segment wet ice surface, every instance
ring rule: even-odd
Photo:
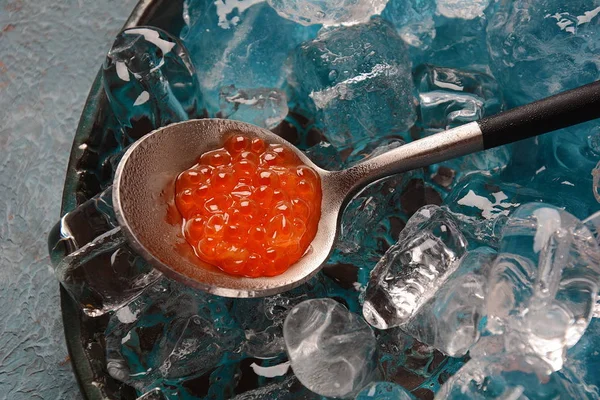
[[[415,80],[419,96],[420,125],[426,134],[439,132],[443,130],[453,128],[500,112],[505,109],[504,99],[496,80],[489,74],[467,69],[449,68],[426,64],[415,69]],[[502,172],[507,166],[511,157],[511,146],[504,146],[453,159],[431,167],[435,171],[441,167],[445,167],[457,171],[456,178],[460,179],[463,175],[475,171],[484,171],[494,174]]]
[[[578,379],[574,378],[568,371],[552,372],[542,360],[532,356],[526,356],[516,353],[507,353],[501,355],[471,360],[450,379],[436,396],[435,400],[472,398],[476,399],[513,399],[517,400],[554,398],[561,399],[587,399],[585,388]]]
[[[354,24],[366,21],[373,15],[379,15],[384,8],[388,0],[331,0],[327,1],[315,0],[298,1],[296,0],[268,0],[269,4],[283,17],[304,25],[321,24],[328,26],[344,24]]]
[[[220,112],[219,117],[248,122],[267,129],[273,129],[283,121],[289,112],[287,97],[283,90],[264,88],[243,90],[237,89],[233,84],[222,88],[220,91]]]
[[[435,6],[435,0],[395,0],[388,2],[387,6],[382,13],[382,17],[393,24],[399,36],[410,46],[420,49],[428,49],[436,35],[434,18]]]
[[[437,0],[437,12],[442,15],[449,18],[473,19],[482,15],[484,10],[486,9],[490,2],[490,0]]]
[[[371,328],[360,316],[351,313],[344,307],[332,299],[314,299],[301,303],[290,311],[285,321],[283,333],[292,368],[296,376],[307,388],[321,395],[339,398],[350,398],[374,378],[376,371],[376,340]]]
[[[565,2],[550,0],[516,0],[498,3],[498,8],[491,18],[488,30],[488,42],[490,46],[491,68],[506,92],[510,93],[512,101],[522,104],[596,80],[600,66],[597,59],[600,18],[598,17],[600,4],[594,0],[576,0]]]
[[[485,301],[488,290],[488,282],[491,265],[496,255],[496,251],[486,247],[479,247],[463,256],[456,270],[450,275],[433,296],[428,300],[408,323],[402,326],[402,330],[424,343],[429,344],[444,353],[454,357],[464,356],[480,337],[480,322],[485,313]]]
[[[372,272],[366,291],[363,314],[368,322],[376,328],[385,329],[409,324],[423,306],[457,268],[459,260],[466,251],[467,242],[450,214],[437,206],[428,206],[418,210],[407,223],[396,244],[390,248]]]
[[[511,215],[503,232],[499,254],[492,267],[487,298],[487,330],[493,334],[505,335],[505,346],[507,351],[536,354],[557,371],[562,367],[567,348],[576,344],[585,331],[593,313],[600,280],[600,261],[596,242],[590,231],[578,220],[570,214],[557,208],[540,204],[528,204],[519,208]]]
[[[145,123],[148,132],[159,127],[197,117],[204,106],[195,71],[186,49],[182,45],[179,39],[157,28],[142,27],[124,30],[117,37],[107,55],[103,68],[103,84],[112,109],[126,133],[131,130],[134,124]]]
[[[445,130],[492,115],[496,114],[504,109],[504,101],[497,83],[494,78],[490,75],[476,71],[442,67],[426,64],[419,67],[415,72],[423,127],[429,130]]]
[[[61,271],[85,271],[62,276],[75,299],[106,315],[106,336],[93,345],[105,351],[112,386],[122,381],[149,398],[318,399],[316,392],[351,398],[367,383],[357,399],[376,396],[455,397],[467,393],[485,398],[543,398],[547,393],[576,398],[582,390],[598,394],[596,367],[598,327],[597,284],[597,215],[582,222],[598,209],[598,125],[590,124],[386,178],[357,193],[342,216],[339,241],[321,274],[292,291],[260,299],[225,299],[199,292],[162,278],[141,292],[145,284],[128,286],[134,279],[115,281],[113,285],[81,285],[88,272],[106,265],[123,266],[132,277],[135,254],[128,254],[126,263],[63,260]],[[106,187],[124,146],[154,126],[196,115],[237,119],[271,129],[302,149],[319,165],[332,170],[344,168],[403,144],[596,78],[598,3],[590,0],[560,1],[392,0],[385,2],[304,2],[240,0],[187,0],[184,6],[184,27],[178,39],[155,30],[120,35],[107,60],[104,83],[119,123],[113,120],[86,152],[84,178],[99,177],[97,185],[86,183],[86,199]],[[307,312],[317,319],[349,319],[351,324],[321,326],[314,330],[303,318],[291,332],[283,327],[310,298],[340,303],[327,313],[310,306]],[[77,227],[91,232],[78,248],[115,226],[103,213]],[[109,253],[123,244],[118,234],[106,243]],[[364,18],[381,12],[381,16],[349,26],[344,19]],[[359,323],[361,312],[378,330]],[[291,336],[298,340],[292,353],[286,343]],[[139,60],[150,74],[139,74]],[[336,11],[322,14],[319,6]],[[318,348],[305,345],[314,338]],[[366,4],[370,11],[356,14]]]
[[[210,113],[216,113],[219,109],[219,94],[221,88],[233,84],[239,89],[270,88],[280,88],[284,83],[284,65],[289,52],[302,42],[314,37],[319,27],[305,27],[280,17],[268,4],[249,0],[236,2],[223,1],[187,0],[184,8],[186,23],[182,36],[184,43],[189,51],[198,75],[199,83]],[[233,3],[238,3],[236,7],[227,7]]]
[[[303,43],[290,58],[291,70],[290,83],[307,112],[313,113],[317,119],[317,126],[323,130],[326,137],[334,146],[343,147],[364,139],[407,130],[415,121],[415,106],[412,93],[413,83],[409,73],[411,66],[405,44],[388,24],[377,18],[366,24],[322,30],[315,40]]]

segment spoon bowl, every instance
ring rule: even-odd
[[[329,255],[333,247],[337,231],[338,219],[346,191],[333,178],[334,173],[319,168],[294,146],[270,131],[242,122],[218,119],[202,119],[173,124],[150,133],[131,146],[122,158],[115,175],[113,195],[113,202],[117,218],[131,245],[151,264],[166,275],[187,285],[218,295],[228,297],[256,297],[276,294],[297,287],[316,274]],[[178,175],[196,163],[200,155],[223,145],[224,136],[230,131],[240,131],[248,136],[260,138],[271,144],[283,144],[295,153],[303,163],[316,171],[320,177],[322,186],[321,216],[317,233],[304,256],[281,275],[270,277],[249,278],[230,275],[196,257],[181,234],[181,226],[171,220],[175,194],[173,183]]]

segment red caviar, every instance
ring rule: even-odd
[[[179,175],[176,182],[176,205],[183,218],[183,234],[200,259],[216,266],[229,274],[251,277],[274,276],[283,273],[302,256],[315,236],[320,218],[321,200],[321,187],[319,178],[315,171],[303,164],[289,148],[280,144],[268,144],[259,138],[253,138],[238,132],[232,132],[223,147],[203,154],[197,164]]]

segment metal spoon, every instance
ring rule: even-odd
[[[195,120],[174,124],[154,131],[133,144],[123,157],[117,169],[114,182],[113,201],[117,218],[132,246],[157,269],[173,279],[214,294],[229,297],[256,297],[276,294],[296,287],[317,273],[332,251],[339,228],[340,216],[346,204],[359,189],[381,178],[527,138],[600,117],[600,81],[546,99],[409,143],[342,171],[327,171],[316,166],[298,149],[270,131],[245,123],[229,120],[211,119]],[[221,146],[224,135],[233,130],[238,130],[272,143],[281,143],[294,150],[300,159],[320,175],[322,186],[321,218],[317,233],[306,254],[283,274],[274,277],[246,278],[229,275],[212,266],[199,267],[200,260],[193,255],[188,245],[189,254],[176,249],[176,243],[182,243],[180,226],[167,222],[166,211],[174,196],[174,190],[165,189],[171,185],[179,173],[193,165],[202,153]]]

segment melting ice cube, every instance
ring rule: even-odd
[[[488,329],[491,333],[504,335],[508,351],[526,352],[536,354],[556,370],[561,368],[567,348],[573,346],[583,334],[592,316],[599,287],[600,270],[599,249],[593,235],[583,223],[564,210],[540,203],[531,203],[519,207],[510,217],[504,229],[499,254],[492,268],[489,293],[487,299]]]
[[[384,8],[388,0],[329,0],[325,1],[319,0],[268,0],[269,4],[283,17],[304,25],[321,24],[327,25],[354,24],[366,21],[373,15],[379,15]]]
[[[351,313],[343,306],[332,299],[314,299],[302,302],[291,310],[284,323],[284,338],[293,371],[303,385],[319,395],[341,398],[352,397],[374,378],[376,369],[376,339],[371,329],[360,316]]]
[[[400,235],[397,243],[389,249],[371,273],[363,307],[363,315],[370,324],[380,329],[387,329],[408,323],[428,300],[435,296],[440,287],[452,272],[457,268],[459,260],[466,251],[467,242],[450,213],[437,206],[425,206],[413,215]]]

